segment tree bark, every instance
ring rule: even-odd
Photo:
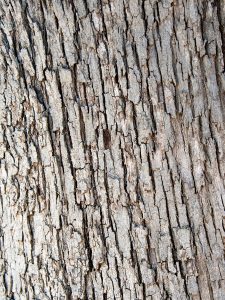
[[[225,4],[224,0],[25,0],[0,0],[0,121],[0,179],[0,299],[34,299],[38,300],[57,299],[141,299],[192,299],[196,300],[225,299],[224,229],[225,213],[225,106]]]

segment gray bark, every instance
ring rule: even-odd
[[[225,133],[224,129],[225,113],[224,101],[225,89],[225,5],[223,0],[53,0],[0,0],[0,179],[0,299],[125,299],[178,299],[225,299],[224,229],[225,213]]]

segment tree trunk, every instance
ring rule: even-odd
[[[225,5],[224,0],[30,0],[0,0],[0,7],[0,88],[0,160],[0,200],[0,299],[61,299],[132,299],[192,299],[196,300],[225,299],[224,229],[225,213],[225,106]]]

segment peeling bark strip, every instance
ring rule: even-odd
[[[1,122],[0,139],[0,299],[89,299],[157,300],[164,299],[182,299],[204,300],[225,298],[224,230],[225,226],[225,104],[225,2],[221,0],[18,0],[0,0],[0,118]]]

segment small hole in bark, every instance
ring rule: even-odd
[[[111,146],[111,135],[108,129],[104,129],[103,131],[103,135],[104,147],[105,149],[109,149]]]

